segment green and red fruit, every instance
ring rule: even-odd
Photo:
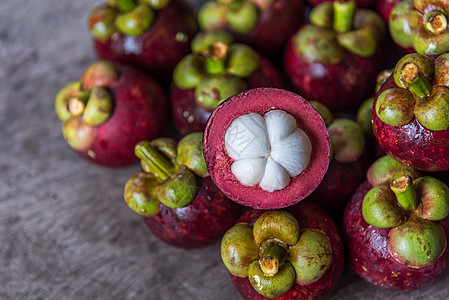
[[[356,9],[354,2],[325,2],[312,9],[310,16],[310,23],[300,27],[290,40],[285,51],[284,66],[292,82],[299,94],[306,98],[320,101],[333,111],[350,110],[355,110],[363,100],[369,97],[374,89],[377,74],[385,68],[386,59],[383,50],[380,45],[384,38],[386,29],[383,21],[374,11],[363,9]]]
[[[114,167],[123,167],[137,162],[134,152],[134,147],[137,142],[144,139],[153,139],[165,133],[169,118],[169,109],[165,94],[160,86],[150,77],[142,71],[131,67],[123,66],[118,66],[106,61],[97,61],[88,67],[81,77],[80,81],[69,83],[58,92],[55,102],[55,109],[58,116],[63,122],[62,129],[64,138],[73,150],[89,161],[103,166]]]
[[[204,134],[204,155],[211,178],[227,197],[243,205],[259,209],[276,209],[290,206],[305,198],[320,184],[329,165],[330,153],[329,135],[323,119],[311,104],[295,93],[275,88],[257,88],[233,96],[216,108],[209,119]]]
[[[349,202],[344,214],[344,227],[347,240],[348,255],[350,266],[365,280],[379,287],[404,291],[415,290],[429,285],[447,272],[449,265],[449,254],[447,243],[449,236],[449,187],[441,181],[432,177],[420,175],[416,170],[401,164],[389,156],[381,158],[372,165],[368,173],[368,180],[361,184]]]
[[[282,87],[282,81],[274,66],[270,62],[248,46],[240,43],[233,43],[233,37],[228,33],[221,31],[215,32],[204,32],[197,34],[192,42],[192,53],[183,58],[176,67],[173,74],[173,81],[170,92],[170,98],[175,125],[178,131],[183,135],[191,132],[204,130],[207,120],[214,109],[222,102],[232,96],[248,89],[260,87]]]
[[[263,55],[271,59],[279,58],[289,38],[294,32],[303,22],[305,14],[305,5],[303,0],[228,0],[224,1],[218,0],[213,0],[205,3],[201,8],[198,14],[199,26],[206,31],[219,31],[224,30],[229,32],[235,37],[237,41],[249,45]]]
[[[181,0],[147,1],[121,0],[112,0],[96,7],[90,12],[88,19],[88,26],[94,41],[95,50],[99,58],[136,66],[145,69],[154,75],[169,77],[175,66],[183,57],[189,53],[191,40],[198,30],[198,26],[195,13],[188,3]]]
[[[384,151],[406,165],[425,171],[442,171],[449,170],[449,82],[448,75],[449,65],[448,60],[449,54],[442,54],[435,58],[415,53],[406,55],[400,59],[395,68],[394,73],[382,87],[376,96],[372,116],[374,133],[380,145]]]
[[[221,254],[224,263],[230,273],[232,281],[237,289],[245,299],[265,299],[269,298],[284,299],[321,299],[327,295],[333,290],[341,276],[344,266],[344,258],[342,242],[336,226],[330,217],[317,206],[309,201],[305,200],[298,204],[283,210],[274,211],[248,210],[224,236],[221,243]]]
[[[183,137],[178,143],[170,138],[159,138],[152,141],[140,141],[135,148],[136,157],[140,158],[143,171],[138,172],[127,181],[124,190],[124,198],[129,207],[138,214],[142,216],[149,229],[161,240],[173,246],[184,248],[197,248],[206,246],[218,241],[238,217],[240,213],[240,206],[227,198],[210,179],[204,160],[202,144],[202,133],[196,132]]]

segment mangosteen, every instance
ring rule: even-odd
[[[362,127],[358,123],[351,119],[342,117],[334,117],[329,109],[321,103],[316,101],[309,101],[323,118],[328,129],[331,146],[331,158],[328,169],[320,185],[307,198],[317,204],[334,218],[340,220],[345,207],[353,193],[362,181],[368,168],[372,161],[370,153],[366,146],[365,137]]]
[[[55,102],[55,109],[58,116],[63,122],[62,131],[65,139],[72,149],[87,160],[103,166],[114,167],[122,167],[138,162],[134,154],[134,147],[137,142],[144,139],[153,139],[165,133],[169,118],[169,109],[165,94],[160,86],[150,77],[142,71],[132,67],[115,65],[110,62],[100,60],[93,63],[83,73],[80,80],[66,85],[58,92]]]
[[[389,30],[393,41],[397,45],[406,53],[417,52],[421,54],[439,54],[449,52],[449,31],[448,27],[449,11],[449,2],[441,0],[436,1],[424,0],[405,0],[403,1],[393,1],[394,5],[390,11],[388,21]],[[386,10],[390,9],[391,5],[390,3]]]
[[[297,94],[285,90],[273,88],[257,88],[233,96],[217,107],[209,119],[204,134],[204,155],[211,178],[227,197],[243,205],[259,209],[275,209],[290,206],[307,197],[321,182],[328,167],[330,155],[330,143],[327,128],[322,118],[312,105]]]
[[[90,13],[88,19],[88,27],[93,38],[95,50],[99,58],[116,62],[133,65],[145,69],[160,78],[165,77],[169,78],[175,66],[183,57],[189,53],[191,40],[198,30],[198,25],[195,12],[188,3],[182,0],[143,1],[127,0],[107,0],[104,4],[95,7]]]
[[[449,234],[449,189],[447,185],[438,179],[428,176],[424,176],[419,172],[398,162],[389,156],[384,156],[376,161],[369,169],[367,179],[356,191],[347,206],[344,216],[344,228],[346,236],[348,257],[350,266],[365,280],[379,287],[404,291],[415,290],[429,285],[448,271],[449,251],[447,245]]]
[[[238,42],[241,42],[251,46],[258,52],[271,59],[279,59],[286,44],[289,38],[299,26],[303,23],[305,14],[305,5],[303,0],[228,0],[224,1],[218,0],[206,1],[198,12],[198,21],[201,28],[206,31],[218,31],[225,30],[232,34]]]
[[[239,216],[241,207],[227,198],[210,179],[204,160],[202,144],[203,134],[198,131],[185,136],[178,143],[170,138],[159,138],[152,141],[140,141],[135,147],[136,156],[140,158],[143,171],[139,171],[127,181],[124,190],[124,198],[129,207],[142,217],[148,227],[159,239],[173,246],[185,248],[197,248],[206,246],[218,241]]]
[[[221,243],[221,257],[231,276],[232,281],[237,289],[245,299],[264,299],[268,298],[285,299],[321,299],[330,293],[336,285],[344,269],[344,259],[343,246],[338,230],[331,218],[317,206],[306,200],[284,210],[277,210],[265,211],[250,209],[225,234]]]
[[[335,1],[337,2],[324,2],[313,8],[310,14],[310,22],[300,27],[288,42],[285,52],[284,61],[284,67],[298,93],[307,99],[320,101],[333,111],[354,110],[371,94],[374,89],[377,74],[385,68],[386,59],[381,44],[386,33],[385,25],[381,18],[372,10],[356,8],[354,1],[346,2]]]
[[[449,79],[448,75],[449,65],[449,54],[442,54],[435,58],[416,53],[403,56],[397,63],[393,74],[382,87],[376,96],[372,116],[374,133],[382,149],[388,154],[394,157],[402,163],[411,167],[425,171],[444,171],[449,170]]]
[[[170,99],[176,128],[183,135],[195,131],[203,131],[207,121],[212,111],[222,102],[228,98],[247,89],[259,87],[282,87],[282,81],[275,68],[270,62],[247,45],[233,42],[233,38],[230,34],[223,31],[215,32],[202,32],[196,35],[192,42],[192,53],[184,57],[175,68],[173,75],[173,82],[171,86]]]

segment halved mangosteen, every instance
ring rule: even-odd
[[[207,123],[203,138],[205,160],[212,179],[228,198],[240,204],[259,209],[276,209],[290,206],[304,199],[320,184],[329,165],[330,153],[330,143],[327,128],[322,118],[312,105],[299,95],[282,89],[272,88],[257,88],[236,95],[223,102],[212,114]]]

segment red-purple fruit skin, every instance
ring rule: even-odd
[[[372,116],[373,130],[375,135],[382,149],[402,163],[417,169],[425,171],[444,171],[449,170],[449,130],[434,131],[427,129],[420,124],[416,118],[407,124],[399,127],[390,126],[380,120],[373,108]],[[396,87],[393,77],[390,77],[378,92],[377,96],[384,90],[389,88]],[[374,108],[377,100],[376,96],[373,106]]]
[[[300,57],[296,55],[292,39],[291,38],[286,47],[284,59],[284,66],[289,77],[299,94],[306,99],[320,101],[332,111],[352,110],[356,110],[363,100],[367,99],[375,88],[376,78],[380,71],[384,70],[385,62],[385,58],[384,51],[379,47],[372,57],[368,58],[361,57],[346,51],[346,55],[340,63],[333,65],[326,65],[319,63],[311,63],[307,62]]]
[[[161,210],[157,215],[143,219],[151,231],[160,239],[166,243],[177,247],[186,248],[198,248],[207,246],[212,244],[219,240],[224,234],[234,223],[239,216],[242,208],[234,202],[225,197],[223,193],[219,190],[209,177],[204,178],[197,178],[198,184],[198,190],[192,202],[187,206],[180,208],[171,208],[161,205]]]
[[[355,0],[357,7],[364,8],[374,8],[378,0]],[[314,7],[321,3],[326,2],[332,2],[337,0],[307,0],[308,3],[313,7]]]
[[[293,205],[305,198],[317,187],[322,180],[328,167],[330,156],[330,145],[328,132],[323,120],[316,110],[302,97],[289,91],[275,88],[257,88],[239,94],[228,99],[216,108],[209,119],[204,132],[203,143],[205,160],[212,179],[228,198],[240,204],[258,209],[277,209]],[[308,136],[312,145],[312,153],[309,164],[303,172],[291,180],[288,186],[282,190],[271,192],[266,191],[257,186],[246,186],[237,181],[231,170],[232,159],[227,154],[224,143],[224,138],[226,130],[232,121],[239,116],[252,112],[263,114],[273,109],[282,109],[296,118],[298,125]]]
[[[111,90],[114,101],[114,109],[111,117],[104,123],[96,127],[97,136],[94,143],[88,151],[78,152],[83,158],[100,165],[110,167],[123,167],[137,162],[138,160],[134,153],[134,148],[137,143],[142,140],[152,140],[162,135],[165,131],[170,118],[168,102],[162,88],[150,77],[142,71],[135,68],[123,66],[118,66],[120,73],[119,80]]]
[[[377,286],[384,288],[405,291],[419,289],[431,284],[447,271],[449,260],[449,246],[442,255],[433,265],[421,268],[412,268],[401,264],[394,259],[390,254],[387,248],[387,238],[389,229],[383,229],[367,224],[364,219],[362,213],[362,205],[365,194],[373,187],[366,180],[358,188],[349,202],[344,215],[344,227],[348,260],[350,265],[354,271],[367,281]],[[444,228],[447,240],[449,240],[449,218],[446,218],[439,222]]]
[[[183,0],[171,0],[169,4],[164,8],[155,12],[156,16],[149,29],[140,36],[132,36],[119,33],[113,35],[108,41],[104,42],[98,40],[94,40],[94,48],[99,58],[101,59],[133,65],[145,69],[154,75],[163,76],[170,76],[172,71],[178,62],[186,55],[190,52],[190,43],[194,36],[198,30],[198,25],[196,20],[196,16],[192,8]],[[176,35],[183,32],[188,38],[186,41],[180,42],[176,41]]]
[[[322,181],[315,191],[313,191],[307,199],[317,204],[328,213],[336,220],[340,221],[344,208],[354,192],[366,176],[366,172],[373,159],[366,147],[362,154],[355,162],[345,163],[341,163],[334,159],[330,162],[328,170]]]
[[[272,4],[266,9],[261,10],[259,14],[259,19],[255,28],[247,34],[239,34],[229,29],[229,31],[235,38],[238,41],[249,45],[262,54],[271,59],[276,60],[280,58],[283,50],[289,38],[298,27],[303,23],[305,16],[305,5],[304,0],[273,0]]]
[[[300,229],[307,228],[313,228],[318,229],[326,233],[330,240],[332,246],[333,260],[329,269],[325,275],[317,281],[309,285],[301,286],[295,283],[290,291],[280,297],[274,298],[279,300],[308,299],[322,299],[334,289],[340,278],[344,269],[344,259],[343,244],[337,228],[332,219],[321,209],[318,206],[307,200],[304,200],[297,204],[286,209],[295,216],[299,223]],[[242,278],[237,276],[231,275],[232,282],[243,297],[248,300],[265,299],[270,299],[263,296],[256,291],[252,286],[248,278]],[[253,225],[256,220],[264,211],[256,210],[249,210],[236,222],[247,222]]]
[[[186,90],[178,88],[173,82],[170,89],[170,100],[173,117],[176,129],[182,136],[195,131],[203,131],[211,112],[196,104],[195,100],[194,89],[190,89]],[[273,87],[282,88],[284,84],[278,72],[271,62],[259,54],[259,66],[250,77],[245,79],[249,89],[260,87]]]

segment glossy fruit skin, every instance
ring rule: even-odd
[[[169,208],[161,204],[160,212],[153,217],[143,218],[146,224],[155,235],[164,242],[177,247],[186,248],[198,248],[207,246],[212,244],[219,240],[223,235],[234,223],[239,216],[242,208],[234,202],[225,197],[223,193],[219,190],[209,177],[201,178],[197,177],[198,186],[198,190],[192,202],[185,207],[177,208]]]
[[[353,54],[347,51],[345,57],[340,63],[332,65],[325,65],[321,63],[309,63],[297,55],[294,48],[293,39],[290,39],[286,47],[284,59],[284,66],[291,81],[298,93],[307,99],[321,102],[328,107],[331,111],[354,110],[359,106],[362,101],[369,97],[374,89],[377,75],[382,71],[385,65],[385,58],[384,51],[379,47],[372,57],[366,58]],[[300,27],[295,35],[300,31],[302,27]]]
[[[372,115],[374,133],[382,149],[402,163],[417,169],[425,171],[444,171],[449,170],[449,130],[433,131],[422,126],[416,118],[407,124],[399,127],[390,126],[380,120],[374,109]],[[377,94],[378,95],[385,90],[396,86],[393,77],[390,77]],[[377,100],[376,96],[374,103],[375,106]]]
[[[328,132],[323,120],[317,111],[302,97],[286,90],[273,88],[257,88],[239,94],[228,99],[216,108],[209,119],[204,132],[203,144],[206,163],[212,179],[223,192],[232,200],[243,205],[259,209],[276,209],[290,206],[307,197],[321,182],[328,167],[330,155],[330,144]],[[232,121],[239,116],[252,112],[263,114],[272,109],[281,109],[295,117],[299,127],[306,133],[312,143],[312,154],[309,164],[303,172],[291,180],[288,186],[282,190],[271,192],[264,190],[258,186],[246,186],[237,181],[231,170],[232,159],[227,154],[224,143],[224,137],[226,130]]]
[[[340,220],[347,203],[354,192],[363,180],[366,174],[366,172],[373,159],[369,152],[367,146],[360,157],[355,162],[347,163],[340,162],[334,159],[330,162],[328,170],[321,183],[310,195],[307,199],[319,205],[324,210],[332,216],[337,223]]]
[[[162,135],[166,129],[170,118],[169,111],[168,102],[162,88],[150,77],[142,71],[135,68],[124,66],[118,66],[120,73],[119,80],[111,90],[114,98],[114,109],[111,117],[104,123],[96,127],[96,140],[89,150],[76,152],[87,160],[102,166],[111,167],[123,167],[136,163],[138,160],[134,153],[134,147],[137,142],[148,139],[151,140]]]
[[[439,259],[433,265],[420,268],[414,268],[408,267],[397,262],[390,254],[387,248],[387,237],[389,229],[384,229],[375,227],[365,222],[362,213],[362,205],[364,197],[371,188],[371,184],[365,180],[359,187],[351,199],[345,211],[344,220],[345,242],[348,254],[347,258],[352,269],[367,281],[379,287],[403,291],[415,290],[429,285],[436,280],[447,271],[449,264],[449,248],[447,247],[445,251]],[[449,239],[449,217],[438,222],[444,227],[446,239]]]
[[[179,61],[190,52],[190,43],[193,37],[198,32],[198,27],[195,14],[192,8],[183,0],[172,0],[166,7],[156,12],[157,16],[148,30],[139,36],[132,36],[119,33],[114,34],[110,39],[105,42],[94,39],[94,48],[99,58],[102,59],[133,65],[145,69],[154,75],[161,76],[170,76],[171,72]],[[177,42],[176,34],[183,33],[188,39]]]
[[[170,102],[175,126],[179,133],[183,135],[196,131],[203,131],[209,117],[212,112],[196,104],[195,100],[194,89],[189,89],[187,90],[178,88],[173,82],[170,89]],[[259,67],[251,76],[245,79],[249,89],[260,87],[273,87],[282,88],[284,84],[278,72],[272,64],[267,59],[260,55],[259,56]]]
[[[293,214],[298,221],[300,228],[313,228],[318,229],[326,233],[330,240],[332,246],[333,260],[329,270],[321,279],[309,285],[301,286],[295,283],[290,291],[283,295],[274,299],[321,299],[330,293],[335,287],[342,274],[344,267],[344,261],[343,244],[337,228],[332,219],[321,209],[316,205],[308,200],[304,200],[297,204],[286,209],[289,212]],[[257,292],[252,286],[248,278],[242,278],[231,274],[231,278],[233,283],[237,289],[244,298],[249,300],[258,299],[268,299]],[[237,222],[247,222],[253,225],[255,221],[264,211],[258,210],[247,210]]]

